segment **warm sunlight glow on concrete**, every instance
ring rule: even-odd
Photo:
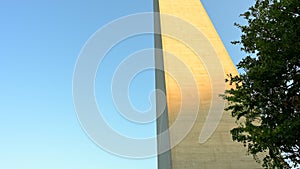
[[[193,100],[193,96],[196,92],[200,98],[198,113],[197,117],[191,130],[183,140],[178,144],[174,143],[177,134],[184,131],[170,129],[170,139],[171,145],[176,144],[171,150],[171,161],[173,169],[257,169],[261,167],[254,161],[251,156],[246,156],[246,150],[240,143],[236,143],[232,141],[229,131],[235,124],[229,112],[222,112],[219,122],[213,133],[208,139],[204,139],[204,143],[199,143],[199,137],[210,110],[213,99],[222,99],[218,97],[213,97],[212,88],[217,89],[216,91],[223,91],[229,87],[224,84],[227,73],[238,74],[235,67],[206,12],[199,0],[159,0],[159,8],[161,15],[160,22],[161,26],[163,55],[164,59],[165,79],[169,122],[169,126],[172,126],[181,111],[183,118],[188,119],[179,122],[181,126],[191,125],[192,121],[189,118],[192,112],[187,108],[182,108],[181,102],[183,98],[190,98],[191,107],[195,106]],[[196,36],[199,36],[185,29],[183,25],[169,21],[167,17],[161,16],[164,14],[175,16],[193,25],[206,37],[206,41]],[[178,39],[166,35],[171,29],[184,36],[188,40],[184,43]],[[198,55],[196,51],[189,46],[189,44],[197,46],[197,50],[202,51],[203,55]],[[208,71],[208,67],[212,70],[214,69],[223,70],[223,74],[219,75],[217,71]],[[191,83],[196,83],[198,89],[188,88]],[[212,64],[208,65],[203,61],[205,56]],[[163,164],[160,166],[163,161],[159,161],[159,169],[164,169]],[[192,80],[186,76],[190,74],[194,77]],[[217,81],[210,77],[219,77]],[[184,81],[184,85],[180,85],[180,81]],[[176,78],[171,76],[176,74]],[[214,93],[218,95],[223,93]],[[185,68],[181,65],[184,64]]]

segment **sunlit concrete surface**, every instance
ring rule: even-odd
[[[170,129],[171,163],[173,169],[255,169],[262,168],[251,157],[246,155],[246,150],[241,143],[233,142],[229,131],[235,126],[234,120],[230,116],[230,112],[222,112],[225,102],[218,96],[230,87],[225,84],[226,74],[238,74],[235,67],[206,12],[199,0],[159,0],[160,22],[162,36],[161,37],[163,53],[163,62],[165,73],[165,80],[157,83],[165,83],[168,114],[168,118],[167,122]],[[159,169],[166,169],[170,168],[168,160],[158,158]]]

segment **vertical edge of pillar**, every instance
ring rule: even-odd
[[[154,14],[154,36],[155,58],[155,86],[156,90],[159,90],[164,93],[165,96],[162,96],[157,93],[156,96],[156,112],[157,120],[156,118],[157,138],[157,153],[158,153],[157,157],[158,169],[172,169],[172,163],[170,143],[170,138],[168,137],[163,137],[162,138],[161,133],[166,132],[168,132],[169,125],[168,118],[168,113],[166,95],[165,74],[163,70],[164,70],[164,66],[162,46],[161,27],[160,23],[159,6],[159,0],[153,0]],[[169,147],[168,151],[167,151],[163,153],[159,153],[165,149],[167,145],[168,148]],[[165,108],[162,114],[160,115],[159,111],[162,110],[162,107],[166,107]]]

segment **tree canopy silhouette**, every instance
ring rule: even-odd
[[[248,55],[239,62],[237,67],[244,71],[238,76],[229,75],[227,81],[234,88],[225,92],[224,99],[228,101],[229,105],[225,110],[230,110],[238,125],[237,127],[231,130],[233,141],[243,142],[249,153],[253,155],[258,162],[262,162],[263,168],[289,168],[299,166],[300,158],[300,146],[299,142],[300,136],[300,0],[256,0],[256,3],[252,6],[242,15],[249,23],[246,25],[235,24],[241,29],[242,33],[241,39],[232,43],[242,45],[241,49]],[[262,158],[258,158],[260,153]]]

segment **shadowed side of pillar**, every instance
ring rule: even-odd
[[[171,153],[170,146],[170,141],[168,136],[168,138],[164,137],[161,136],[163,132],[167,132],[168,133],[169,124],[168,119],[168,110],[166,106],[167,105],[166,100],[166,93],[165,78],[163,57],[162,46],[161,30],[159,10],[159,4],[158,0],[154,0],[153,2],[154,10],[154,29],[155,35],[154,33],[155,51],[155,86],[156,90],[161,92],[156,94],[156,102],[157,118],[156,122],[157,126],[157,147],[158,157],[157,155],[158,161],[158,169],[172,169]],[[169,147],[167,151],[163,152],[166,147]],[[163,111],[160,115],[160,112],[163,108]]]

